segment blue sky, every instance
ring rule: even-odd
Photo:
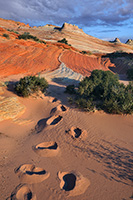
[[[23,22],[28,23],[32,26],[36,25],[37,26],[41,25],[50,24],[61,26],[65,22],[77,25],[85,31],[88,34],[101,39],[108,40],[112,40],[117,37],[124,43],[127,39],[133,39],[133,0],[0,0],[0,18],[10,19]]]

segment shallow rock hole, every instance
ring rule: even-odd
[[[63,187],[64,190],[67,191],[73,190],[75,186],[76,182],[76,176],[74,174],[70,173],[71,174],[66,174],[63,178],[63,179],[65,182],[64,186]]]
[[[75,129],[74,130],[75,134],[75,138],[77,138],[81,135],[82,131],[81,129],[77,128]]]
[[[24,200],[32,200],[32,192],[30,192],[24,195]]]
[[[61,109],[62,111],[66,111],[65,105],[64,107],[62,104]]]
[[[62,116],[59,116],[53,120],[50,125],[54,125],[58,123],[62,118]]]
[[[53,102],[57,102],[58,99],[56,98],[54,98],[52,102],[53,104]]]
[[[38,147],[38,149],[51,149],[56,150],[58,146],[56,142],[54,144],[48,147]]]
[[[43,175],[47,172],[44,170],[37,172],[27,171],[25,172],[29,175],[35,175],[33,174],[39,175]]]

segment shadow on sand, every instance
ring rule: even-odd
[[[46,122],[49,118],[50,117],[46,118],[45,118],[38,121],[34,129],[35,130],[32,130],[33,135],[34,134],[38,134],[43,131],[46,126]]]
[[[100,173],[100,175],[101,175],[108,179],[112,181],[112,180],[123,183],[123,184],[130,185],[133,180],[132,171],[133,165],[133,161],[132,156],[133,158],[133,152],[125,148],[121,147],[117,144],[113,144],[110,142],[103,140],[102,139],[102,144],[95,142],[91,144],[83,141],[82,142],[84,145],[84,147],[82,148],[76,145],[72,145],[79,150],[79,149],[84,152],[88,154],[87,155],[96,161],[104,164],[104,173]],[[87,168],[94,173],[98,173],[96,170]]]

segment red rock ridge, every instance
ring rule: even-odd
[[[89,76],[91,72],[95,69],[108,70],[109,70],[109,67],[116,67],[110,62],[109,58],[101,58],[100,56],[88,55],[83,55],[73,51],[70,51],[66,50],[62,55],[60,59],[62,62],[66,64],[66,66],[75,71],[79,73],[80,73],[85,76]]]
[[[110,62],[109,58],[103,58],[99,55],[85,55],[81,54],[78,50],[71,46],[65,44],[59,43],[55,43],[47,42],[46,44],[38,43],[34,41],[30,40],[20,40],[16,38],[18,38],[18,34],[6,30],[0,27],[0,58],[1,56],[0,63],[0,77],[6,77],[10,75],[24,74],[27,75],[34,75],[40,72],[49,71],[53,71],[59,67],[61,62],[65,63],[67,67],[68,67],[74,71],[80,73],[85,76],[87,76],[95,69],[109,70],[109,67],[115,66]],[[9,39],[3,37],[4,32],[9,35]]]

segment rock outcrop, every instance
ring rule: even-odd
[[[80,50],[81,51],[87,51],[105,53],[111,53],[115,51],[119,51],[121,50],[125,52],[129,52],[132,53],[133,51],[132,46],[126,44],[120,43],[120,42],[117,38],[114,43],[101,40],[85,33],[82,29],[78,28],[78,26],[66,23],[64,23],[62,27],[54,26],[49,24],[44,26],[36,27],[28,27],[30,26],[23,23],[18,22],[14,22],[16,21],[1,19],[0,17],[0,27],[7,29],[11,29],[12,30],[17,31],[21,34],[25,32],[30,32],[30,34],[35,36],[42,40],[48,41],[54,43],[61,39],[66,38],[69,44],[70,44],[75,48]]]
[[[133,46],[133,40],[132,39],[128,39],[126,43],[124,43],[132,46]]]
[[[8,32],[10,39],[7,39],[3,37],[0,37],[0,58],[1,56],[0,63],[0,77],[6,77],[10,75],[25,74],[32,74],[34,75],[40,72],[48,70],[51,71],[56,69],[59,67],[60,63],[58,59],[59,56],[62,51],[62,49],[54,45],[47,45],[39,43],[29,40],[22,40],[14,39],[16,38],[11,39],[11,34],[13,33]]]
[[[112,42],[115,43],[121,43],[120,39],[118,38],[114,38],[116,39]]]
[[[75,32],[76,33],[85,34],[82,29],[81,30],[78,26],[66,23],[64,23],[61,28],[60,30],[63,31]]]
[[[94,69],[101,69],[107,71],[105,70],[109,70],[109,67],[116,67],[110,62],[109,58],[101,58],[101,56],[98,57],[98,56],[91,55],[91,56],[79,54],[79,53],[74,52],[66,50],[62,55],[60,59],[63,63],[65,63],[67,67],[68,67],[74,71],[79,73],[85,76],[89,76]]]
[[[18,117],[23,114],[25,110],[25,106],[20,103],[17,97],[6,97],[0,96],[0,121],[1,121],[9,119],[14,119]]]
[[[57,70],[61,65],[65,66],[74,72],[69,71],[69,76],[75,72],[80,74],[84,76],[89,76],[91,72],[95,69],[109,70],[110,69],[115,68],[115,64],[111,64],[110,58],[103,58],[101,52],[124,51],[133,51],[131,46],[124,44],[120,43],[118,38],[114,40],[116,44],[108,42],[95,38],[86,34],[80,29],[77,26],[65,23],[63,25],[60,31],[58,30],[53,30],[55,26],[51,25],[46,25],[41,29],[37,27],[35,28],[29,27],[24,26],[20,28],[24,31],[22,33],[30,30],[30,34],[38,37],[40,40],[47,36],[47,40],[52,37],[53,41],[46,41],[46,44],[37,42],[32,40],[19,40],[17,36],[21,33],[17,33],[13,30],[8,30],[7,27],[12,25],[17,27],[17,22],[9,21],[0,19],[0,25],[6,26],[6,28],[0,26],[0,79],[8,76],[13,75],[21,74],[22,76],[27,75],[35,75],[39,73],[49,72]],[[68,42],[72,46],[62,43],[57,43],[58,39],[63,39],[61,38],[66,38]],[[62,67],[60,71],[62,78]],[[4,34],[8,35],[8,38],[3,35]],[[95,50],[92,52],[90,52],[91,49]],[[84,33],[84,37],[80,34]],[[87,47],[88,51],[84,51]],[[80,48],[75,48],[75,46]],[[83,49],[83,51],[80,50]]]

